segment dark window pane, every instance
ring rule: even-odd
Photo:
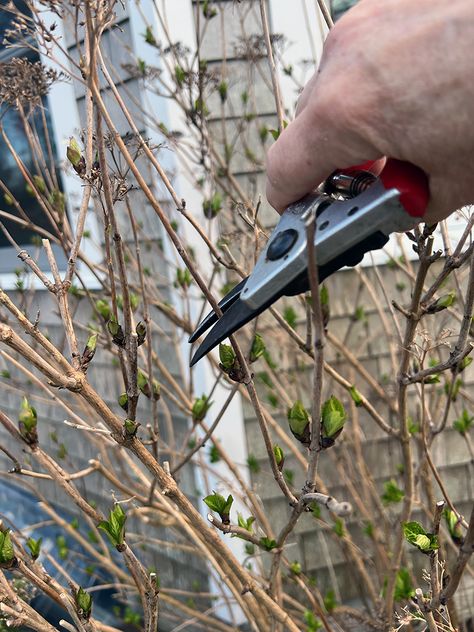
[[[340,17],[350,8],[357,3],[357,0],[332,0],[331,5],[331,9],[332,15],[334,20],[336,20]]]
[[[31,223],[51,231],[52,227],[36,198],[27,192],[26,183],[6,142],[0,136],[0,179],[10,191],[12,195],[18,202],[23,210],[26,217],[20,216],[23,220],[27,218]],[[24,165],[31,175],[42,175],[36,166],[30,145],[28,141],[20,114],[12,107],[3,102],[0,106],[0,122],[6,136]],[[29,49],[8,48],[2,45],[5,33],[15,16],[4,8],[8,0],[0,0],[0,63],[7,64],[15,57],[20,57],[34,63],[40,61],[37,53]],[[33,113],[28,113],[28,119],[30,127],[36,130],[37,138],[45,156],[45,161],[49,169],[53,169],[48,160],[46,137],[47,132],[55,158],[56,153],[49,114],[47,98],[45,98],[42,105],[44,116],[38,106]],[[18,244],[26,246],[30,244],[35,233],[29,228],[2,217],[2,222]],[[18,216],[18,211],[14,205],[9,204],[0,190],[0,208],[13,215]],[[10,245],[4,233],[0,229],[0,248],[4,248]],[[29,13],[26,4],[20,0],[15,0],[16,7],[24,13]],[[43,128],[46,120],[47,131]],[[60,181],[59,173],[57,174],[58,183]],[[28,112],[27,104],[24,111]]]

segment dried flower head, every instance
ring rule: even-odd
[[[65,78],[64,73],[55,70],[51,68],[45,68],[40,61],[32,62],[24,58],[12,58],[10,61],[0,64],[0,102],[15,107],[27,104],[34,106],[41,104],[42,100],[47,94],[52,84],[57,81]]]

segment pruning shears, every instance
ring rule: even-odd
[[[189,338],[191,344],[208,330],[210,331],[193,356],[191,367],[226,338],[256,317],[283,296],[292,296],[309,291],[307,247],[307,223],[316,220],[314,236],[319,283],[344,266],[356,266],[367,252],[382,248],[387,242],[391,233],[411,230],[423,217],[429,201],[428,179],[425,173],[413,164],[389,158],[378,177],[369,172],[371,163],[333,173],[317,191],[308,195],[285,210],[261,254],[251,274],[232,289],[219,303],[222,316],[210,311]]]

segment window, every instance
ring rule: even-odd
[[[40,186],[44,183],[44,197],[50,199],[51,206],[59,212],[65,206],[60,175],[56,167],[56,149],[52,132],[47,96],[43,96],[35,108],[25,102],[21,111],[14,107],[9,97],[13,95],[17,81],[20,86],[22,71],[31,78],[33,67],[39,68],[39,54],[28,48],[9,48],[4,45],[5,32],[11,27],[14,15],[4,8],[8,2],[0,0],[0,73],[2,77],[3,85],[0,89],[0,132],[0,208],[3,212],[0,219],[11,236],[18,244],[27,248],[31,247],[37,237],[32,225],[46,229],[54,234],[55,230],[32,190],[28,187],[9,145],[17,155],[24,167]],[[18,265],[15,248],[10,244],[4,231],[0,230],[0,272],[12,272]],[[59,248],[55,248],[59,263],[65,262],[65,256]],[[17,0],[16,7],[26,14],[28,10],[23,2]],[[23,224],[7,217],[5,213],[21,219]]]

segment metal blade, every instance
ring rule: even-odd
[[[215,323],[220,319],[214,311],[210,311],[197,327],[195,331],[191,335],[188,340],[189,343],[193,343],[206,331]],[[248,277],[246,277],[233,288],[218,304],[224,314],[240,296],[241,291],[245,284]]]
[[[256,308],[249,307],[240,297],[235,298],[228,306],[221,318],[213,318],[216,313],[210,313],[202,323],[208,318],[216,323],[196,352],[191,360],[190,367],[194,365],[225,339],[264,311],[283,296],[292,296],[306,292],[310,288],[306,270],[295,279],[289,283],[264,304]],[[380,232],[376,232],[324,265],[318,266],[318,275],[320,283],[335,272],[345,266],[355,266],[362,260],[364,253],[381,248],[387,243],[388,237]],[[228,295],[223,300],[227,299]]]
[[[217,322],[193,356],[190,365],[192,367],[203,357],[224,340],[246,324],[252,320],[270,306],[276,299],[273,299],[256,310],[248,307],[238,298],[227,310]]]

